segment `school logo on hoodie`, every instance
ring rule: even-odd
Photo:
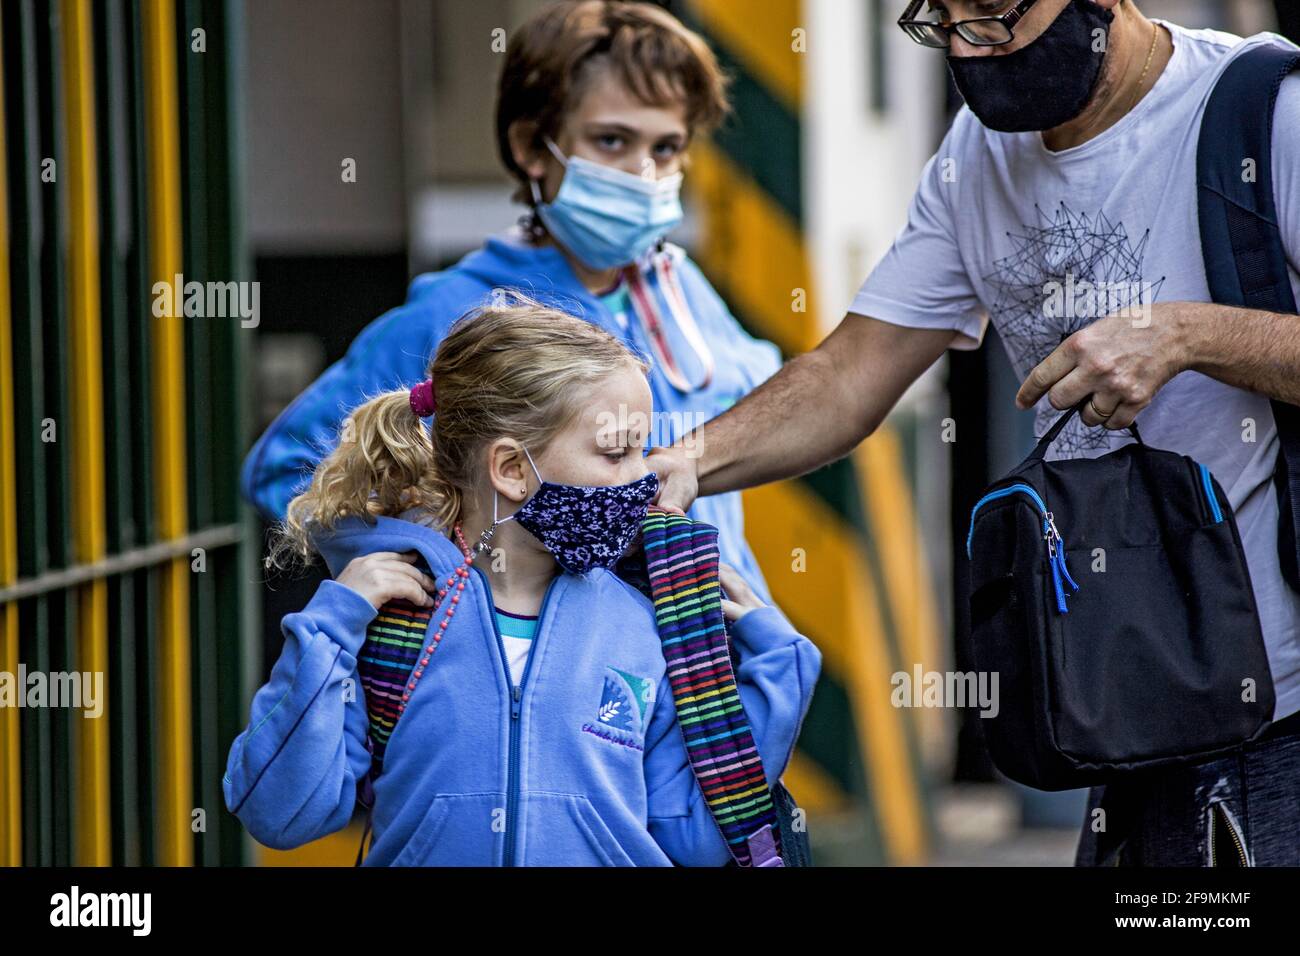
[[[608,741],[638,750],[644,750],[644,741],[646,713],[655,696],[655,681],[607,666],[595,720],[582,725],[583,730]]]

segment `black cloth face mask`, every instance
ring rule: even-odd
[[[967,105],[985,127],[1002,132],[1046,131],[1061,125],[1078,116],[1086,106],[1099,79],[1107,43],[1095,44],[1094,31],[1101,30],[1108,42],[1109,27],[1115,15],[1090,0],[1072,0],[1040,36],[1027,45],[1008,54],[959,57],[947,56],[947,62],[955,83]]]

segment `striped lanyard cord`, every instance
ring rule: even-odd
[[[689,382],[674,356],[653,291],[649,287],[638,263],[633,263],[624,269],[634,310],[640,320],[656,359],[669,383],[680,392],[687,393],[707,388],[712,381],[715,365],[713,353],[703,335],[685,298],[670,253],[662,252],[653,255],[655,273],[671,318],[697,357],[704,370],[701,382],[697,386]]]

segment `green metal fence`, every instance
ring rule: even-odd
[[[0,229],[7,238],[0,260],[0,673],[102,672],[106,703],[98,719],[70,707],[0,707],[0,861],[9,865],[238,863],[245,840],[223,805],[220,783],[225,754],[240,729],[255,592],[248,586],[256,543],[237,493],[237,470],[248,435],[244,356],[253,333],[237,317],[158,315],[157,283],[249,281],[238,195],[237,57],[239,4],[224,0],[2,0],[3,68]]]

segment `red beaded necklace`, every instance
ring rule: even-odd
[[[454,526],[454,533],[458,544],[464,556],[462,563],[454,569],[438,592],[430,617],[443,605],[444,598],[450,593],[450,599],[444,615],[438,626],[433,632],[430,642],[412,673],[397,709],[399,714],[404,711],[405,704],[408,700],[431,657],[436,650],[455,611],[469,575],[469,569],[475,558],[475,552],[466,543],[461,530],[461,526],[458,521]],[[484,551],[491,534],[486,531],[476,550]],[[456,587],[452,593],[452,584]]]

